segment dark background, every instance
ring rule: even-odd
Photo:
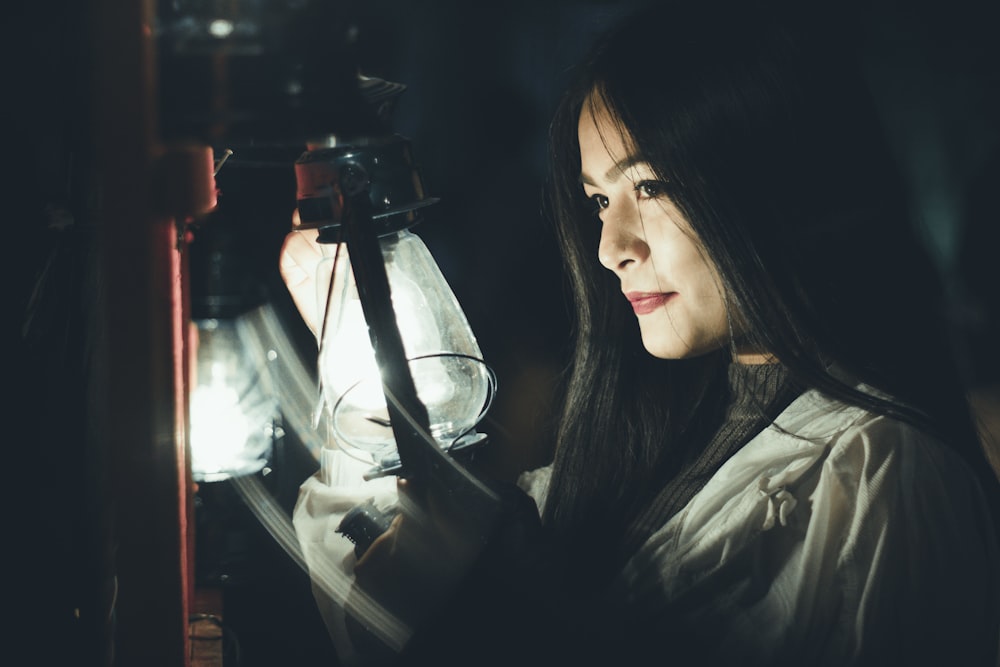
[[[363,73],[407,85],[394,113],[394,130],[410,139],[429,195],[441,198],[415,230],[426,241],[462,305],[500,384],[496,402],[481,428],[493,442],[484,455],[502,477],[545,461],[550,452],[554,392],[567,358],[569,298],[550,225],[542,210],[547,125],[568,70],[596,34],[639,3],[585,0],[489,3],[377,0],[350,9],[357,18],[357,57]],[[13,404],[12,526],[7,548],[25,553],[31,585],[44,602],[31,620],[41,635],[59,638],[49,649],[76,658],[37,664],[87,664],[87,644],[58,613],[90,593],[89,572],[77,560],[89,547],[85,513],[79,507],[80,478],[93,469],[84,445],[88,421],[87,351],[74,335],[87,332],[100,278],[91,265],[96,221],[87,218],[95,194],[88,189],[89,86],[86,4],[65,1],[10,9],[4,25],[9,110],[15,114],[6,131],[14,169],[6,178],[14,335],[26,348],[14,347],[17,400]],[[1000,174],[1000,40],[995,39],[997,2],[959,0],[948,3],[843,3],[865,34],[861,52],[921,217],[921,229],[949,285],[959,353],[971,387],[990,389],[998,384],[998,214],[995,202]],[[206,573],[228,570],[226,618],[240,644],[240,663],[230,649],[227,665],[333,664],[333,654],[309,592],[308,581],[224,483],[199,490]],[[277,276],[278,251],[294,205],[294,182],[284,169],[247,170],[236,162],[219,172],[219,209],[194,233],[193,259],[217,230],[239,228],[237,270],[249,275],[255,297],[272,303],[305,359],[315,351]],[[291,510],[298,484],[315,470],[315,462],[291,431],[276,452],[268,487],[285,511]],[[66,516],[60,534],[34,532],[35,517]],[[44,295],[36,297],[42,273],[48,277]]]

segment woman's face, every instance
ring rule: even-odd
[[[687,221],[670,199],[663,194],[663,185],[618,129],[603,105],[587,103],[581,113],[578,130],[581,158],[581,181],[587,197],[592,200],[602,226],[598,255],[600,263],[618,276],[624,297],[630,302],[639,322],[644,347],[656,358],[677,359],[697,356],[713,351],[728,343],[730,332],[719,275]]]

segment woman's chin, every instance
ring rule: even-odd
[[[699,341],[694,344],[687,342],[677,335],[663,335],[661,331],[654,334],[642,334],[643,346],[650,355],[657,358],[667,360],[677,360],[698,357],[715,351],[725,345],[725,341],[716,339],[708,341]]]
[[[669,341],[665,341],[661,339],[653,340],[648,340],[644,335],[643,340],[643,344],[647,352],[654,357],[667,360],[675,360],[687,358],[698,355],[693,353],[690,347],[683,344],[679,340]]]

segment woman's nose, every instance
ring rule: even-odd
[[[598,259],[604,267],[616,273],[627,269],[630,265],[638,263],[648,256],[648,248],[643,234],[641,225],[632,211],[615,210],[607,209],[602,217],[603,221],[600,240],[598,248]]]

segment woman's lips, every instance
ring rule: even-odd
[[[625,295],[631,304],[636,315],[641,315],[650,313],[663,305],[677,295],[677,292],[661,293],[630,292]]]

